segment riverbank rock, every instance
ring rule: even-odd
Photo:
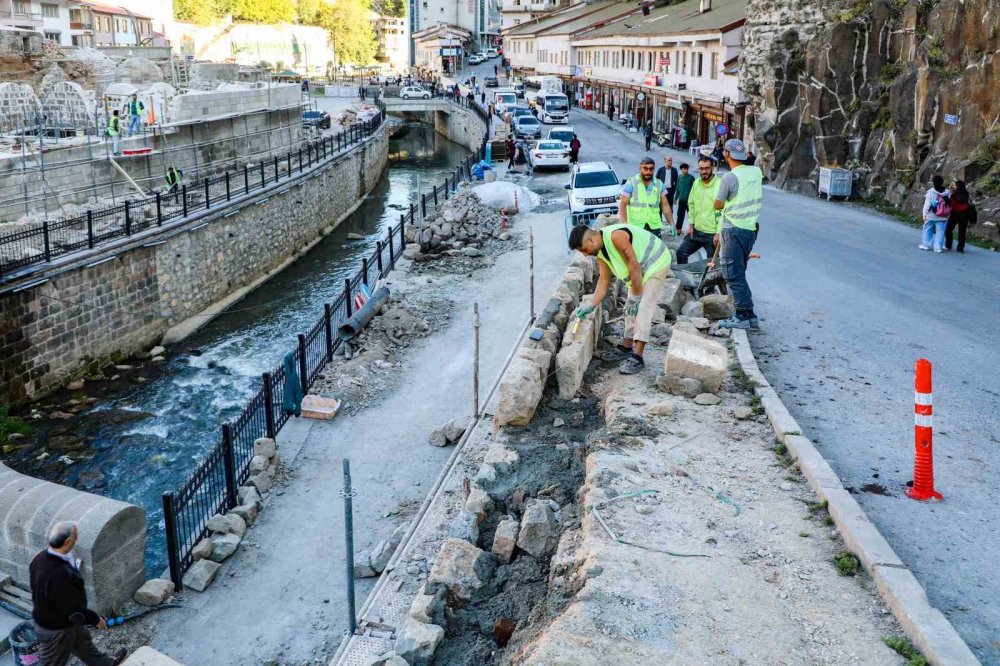
[[[403,256],[419,262],[441,255],[452,256],[459,254],[469,258],[483,257],[482,245],[489,240],[501,240],[502,236],[510,237],[503,225],[499,209],[484,204],[474,192],[462,190],[446,201],[440,201],[436,211],[430,212],[423,221],[407,226],[404,233],[407,244]]]
[[[463,435],[469,424],[469,419],[462,417],[456,417],[433,431],[430,436],[429,440],[432,445],[442,447],[457,442]]]
[[[419,622],[411,618],[407,618],[397,635],[394,651],[400,658],[404,659],[409,666],[428,666],[438,645],[444,637],[444,629],[438,625]]]
[[[147,606],[156,606],[165,602],[174,594],[175,588],[173,581],[162,579],[149,579],[133,594],[133,599],[139,604]]]
[[[450,607],[461,607],[470,601],[474,593],[478,590],[492,577],[495,567],[495,560],[491,555],[462,539],[448,538],[439,551],[425,585],[425,594],[435,595],[439,589],[444,589]]]
[[[202,592],[211,584],[221,567],[218,563],[209,559],[203,559],[195,562],[188,570],[183,577],[182,582],[184,586],[195,591]]]

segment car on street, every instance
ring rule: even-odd
[[[406,86],[400,92],[400,97],[403,99],[410,99],[414,98],[419,99],[430,99],[431,95],[430,92],[418,86]]]
[[[471,65],[475,65],[480,64],[486,60],[482,55],[476,53],[469,55],[468,62]]]
[[[608,162],[588,162],[578,164],[572,169],[570,182],[565,187],[568,191],[569,206],[572,213],[593,212],[616,212],[619,198],[621,194],[621,187],[619,179],[616,173]]]
[[[518,106],[509,109],[512,115],[512,119],[516,120],[518,118],[524,116],[530,116],[534,117],[530,109],[526,107]]]
[[[541,140],[534,143],[527,152],[527,162],[532,169],[549,168],[570,169],[569,150],[560,140]]]
[[[486,56],[489,60],[489,58],[494,58],[499,56],[499,52],[494,48],[488,48],[486,51]]]
[[[575,133],[574,128],[570,126],[555,128],[550,129],[547,135],[547,139],[561,141],[566,147],[568,149]]]
[[[303,112],[302,119],[303,126],[311,126],[322,130],[331,128],[331,116],[327,111],[317,110],[307,110]]]
[[[536,139],[541,138],[541,124],[537,119],[530,115],[523,115],[513,119],[513,127],[515,136],[519,138]]]
[[[513,86],[513,87],[518,98],[525,99],[525,84],[521,81],[516,81]]]
[[[499,86],[499,82],[497,76],[486,76],[484,80],[485,87],[490,88],[495,88]]]

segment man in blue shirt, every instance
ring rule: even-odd
[[[137,99],[137,95],[133,92],[131,99],[127,104],[127,111],[129,118],[128,132],[127,136],[132,136],[140,133],[141,127],[141,114],[144,109],[143,103]]]

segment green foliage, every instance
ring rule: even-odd
[[[842,22],[852,22],[863,18],[872,10],[872,0],[856,0],[851,6],[839,12],[835,17]]]
[[[377,0],[371,4],[373,10],[382,15],[400,18],[407,16],[407,4],[406,0]]]
[[[847,551],[842,551],[835,556],[834,561],[839,575],[844,576],[855,576],[859,573],[860,567],[860,563],[857,557],[853,554]]]
[[[373,28],[369,19],[369,5],[367,0],[334,0],[323,5],[318,23],[330,33],[330,41],[340,64],[349,63],[364,65],[374,61],[377,45]]]
[[[174,9],[174,16],[177,20],[192,23],[199,25],[208,25],[222,16],[220,9],[217,3],[210,0],[175,0],[173,5]]]
[[[9,442],[10,434],[29,435],[33,432],[33,428],[28,424],[16,417],[8,416],[8,407],[5,405],[0,405],[0,446],[6,446]]]
[[[905,636],[893,636],[888,638],[884,639],[884,643],[903,657],[908,660],[907,666],[928,666],[928,662]]]
[[[273,23],[290,22],[295,19],[296,7],[294,0],[222,0],[235,20],[257,23]]]
[[[989,196],[1000,196],[1000,173],[993,173],[982,180],[979,184],[980,189]]]
[[[977,168],[983,172],[987,172],[1000,162],[998,159],[998,153],[1000,153],[1000,138],[996,135],[989,135],[985,137],[971,157]]]
[[[878,77],[879,82],[886,86],[890,85],[903,71],[903,65],[902,61],[893,61],[885,64],[879,72]]]
[[[314,25],[318,24],[321,11],[321,0],[296,0],[295,5],[295,9],[296,19],[298,23],[308,25]]]
[[[891,131],[896,128],[893,120],[891,110],[888,104],[888,100],[880,100],[881,104],[872,123],[872,129],[883,129]]]

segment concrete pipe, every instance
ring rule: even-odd
[[[387,301],[390,293],[387,287],[382,287],[376,291],[360,310],[359,310],[338,328],[338,335],[341,340],[345,342],[349,341],[361,333],[385,302]]]

